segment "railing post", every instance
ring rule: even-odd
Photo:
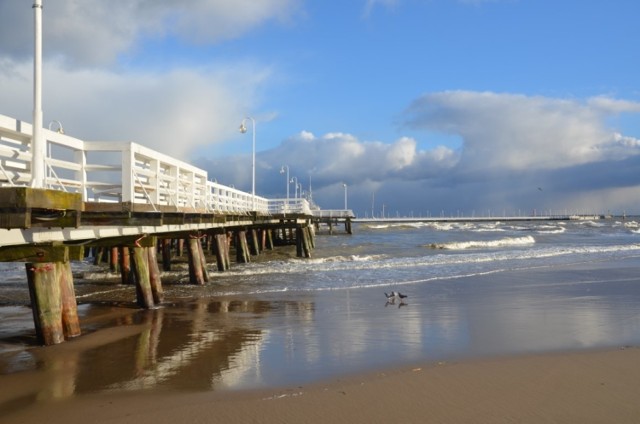
[[[124,203],[129,202],[133,204],[135,196],[133,176],[134,158],[134,154],[131,143],[122,150],[122,165],[121,176],[122,185],[121,187],[122,197],[121,201]]]

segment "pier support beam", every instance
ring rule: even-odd
[[[149,276],[150,283],[154,304],[157,305],[163,302],[164,298],[164,294],[161,281],[159,267],[157,257],[157,251],[155,246],[147,248],[148,254]]]
[[[77,310],[77,302],[75,294],[70,260],[66,262],[61,262],[55,263],[58,281],[60,286],[62,321],[63,334],[66,340],[81,335],[81,330]]]
[[[311,258],[310,234],[307,226],[297,226],[296,229],[296,248],[298,257]]]
[[[64,334],[62,324],[62,304],[60,286],[58,283],[56,275],[56,267],[54,263],[26,263],[26,269],[35,327],[37,339],[42,345],[52,345],[64,342]]]
[[[235,234],[236,259],[238,263],[250,263],[250,257],[249,253],[247,240],[246,235],[246,231],[242,230],[238,230]]]
[[[166,271],[170,271],[171,269],[171,239],[161,239],[162,258],[163,270]]]
[[[135,282],[135,276],[132,270],[131,265],[131,256],[130,252],[129,247],[125,246],[121,246],[119,249],[120,269],[121,277],[121,283],[125,285],[134,284]]]
[[[217,262],[217,267],[219,271],[224,271],[228,270],[230,266],[229,253],[226,234],[216,234],[214,242],[216,258]]]
[[[188,254],[188,258],[190,281],[192,284],[203,285],[205,284],[205,276],[203,266],[203,260],[201,256],[202,249],[200,243],[200,239],[196,236],[192,236],[186,241]]]
[[[142,247],[134,247],[132,257],[134,261],[134,267],[136,279],[136,288],[137,302],[140,307],[147,309],[152,309],[155,305],[151,286],[149,268],[149,259],[148,248]]]
[[[69,338],[79,336],[81,332],[77,311],[77,306],[69,257],[69,249],[65,247],[56,247],[54,253],[48,252],[49,257],[57,256],[62,259],[55,262],[33,263],[26,263],[27,277],[36,333],[39,343],[46,345],[58,344]]]

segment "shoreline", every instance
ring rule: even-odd
[[[485,423],[508,422],[531,423],[562,422],[599,423],[636,423],[640,417],[640,405],[637,400],[640,384],[640,347],[617,348],[471,359],[453,362],[420,363],[341,377],[299,386],[232,391],[166,393],[158,389],[147,393],[134,392],[111,394],[93,394],[78,396],[62,401],[39,402],[27,408],[5,416],[14,422],[85,423],[89,415],[94,423],[224,422],[229,423],[264,422],[307,423],[341,422],[360,423],[384,422],[433,423]]]

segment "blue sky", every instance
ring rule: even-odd
[[[277,170],[286,163],[308,192],[308,180],[312,181],[314,199],[324,208],[343,207],[343,183],[348,183],[349,205],[360,216],[380,212],[383,204],[390,215],[483,214],[563,212],[638,213],[640,155],[639,25],[640,3],[633,0],[361,0],[327,1],[280,0],[194,0],[188,3],[174,0],[44,1],[44,121],[61,120],[68,134],[87,140],[131,140],[204,167],[216,180],[250,191],[250,135],[236,132],[241,119],[248,114],[257,120],[257,193],[269,197],[283,197],[287,185]],[[2,0],[0,12],[0,114],[31,121],[32,9],[22,0]]]

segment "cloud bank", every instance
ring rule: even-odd
[[[608,119],[623,113],[640,113],[640,103],[604,97],[595,97],[583,101],[487,92],[448,91],[426,94],[414,100],[403,114],[404,126],[427,134],[444,133],[459,136],[463,142],[459,150],[444,146],[421,150],[416,139],[402,137],[390,143],[360,140],[351,134],[331,133],[319,136],[304,131],[284,141],[275,149],[258,153],[259,194],[282,197],[287,185],[278,171],[281,165],[290,165],[291,175],[296,175],[308,191],[308,178],[312,183],[314,199],[324,207],[339,208],[343,205],[343,183],[348,184],[352,207],[361,215],[370,214],[372,202],[374,213],[379,216],[383,203],[390,214],[471,214],[595,212],[634,210],[638,192],[636,175],[640,175],[640,140],[620,134],[607,125]],[[247,157],[237,157],[226,161],[200,161],[200,165],[223,180],[236,181],[248,187]]]

